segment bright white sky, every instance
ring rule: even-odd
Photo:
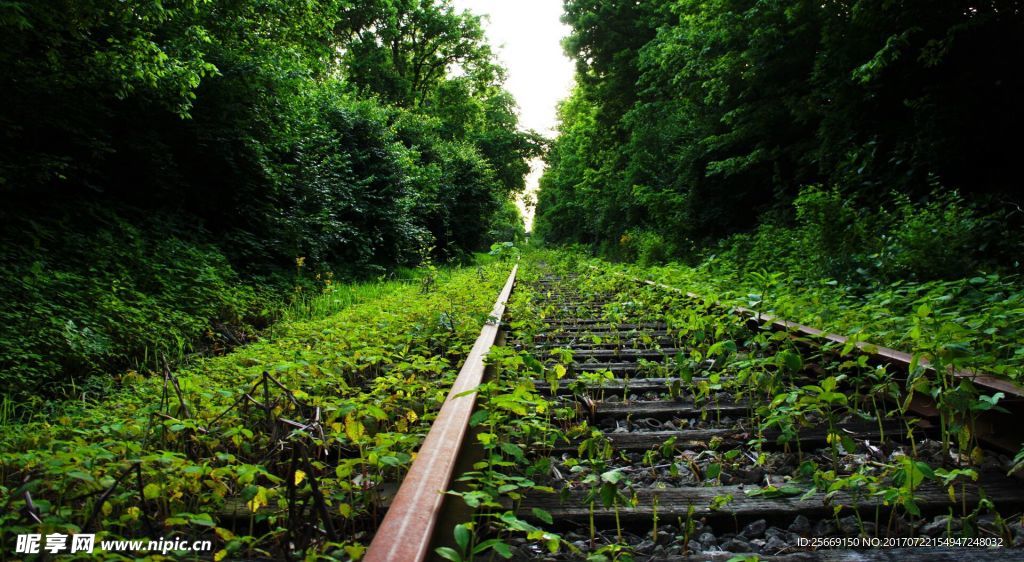
[[[555,133],[557,103],[568,96],[573,83],[574,65],[565,55],[561,47],[561,39],[570,33],[569,27],[561,23],[562,5],[561,0],[452,0],[456,10],[469,10],[475,14],[487,16],[483,23],[488,38],[501,62],[509,70],[505,86],[516,99],[520,108],[520,126],[525,129],[534,129],[547,136],[553,137]],[[532,199],[542,170],[542,162],[538,160],[532,163],[532,172],[527,178],[526,192]],[[533,209],[525,209],[527,229],[532,227]]]

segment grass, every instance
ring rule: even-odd
[[[121,387],[101,400],[67,402],[59,412],[6,426],[0,441],[0,490],[10,508],[0,515],[0,537],[6,545],[17,532],[67,533],[88,524],[105,538],[151,536],[155,526],[167,536],[213,539],[224,557],[279,556],[286,550],[321,554],[340,547],[359,553],[366,538],[366,522],[379,507],[376,486],[400,479],[478,332],[511,266],[504,262],[483,266],[431,271],[437,282],[427,285],[409,278],[332,288],[296,306],[291,317],[275,326],[273,337],[238,349],[227,355],[203,359],[176,372],[168,381],[131,372],[121,377]],[[293,494],[307,507],[324,501],[348,523],[335,531],[333,541],[309,531],[317,516],[308,511],[303,519],[288,519],[282,508]],[[292,455],[306,456],[308,464],[297,471]],[[36,525],[26,515],[31,509],[28,497],[42,523]],[[242,517],[223,515],[232,506],[242,506]],[[141,473],[119,482],[119,477],[132,469]],[[278,419],[304,424],[305,431]]]

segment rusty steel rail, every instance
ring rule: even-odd
[[[834,343],[846,345],[849,341],[848,337],[828,332],[798,323],[782,319],[769,314],[761,313],[742,306],[733,306],[733,310],[752,321],[762,325],[766,324],[776,330],[794,332],[801,335],[823,339]],[[973,383],[992,390],[1004,392],[1007,396],[1024,397],[1024,388],[1011,381],[986,374],[953,369],[952,375],[957,378],[969,379]],[[854,344],[857,349],[877,361],[892,363],[909,370],[914,356],[905,352],[863,341],[855,341]],[[614,274],[644,284],[672,292],[683,294],[692,299],[705,300],[701,295],[658,282],[637,277],[623,273],[615,272]],[[935,368],[927,358],[919,357],[916,363],[923,368],[933,370]],[[600,269],[590,264],[591,269]],[[720,302],[715,304],[724,307]]]
[[[501,319],[516,279],[518,263],[513,268],[494,306],[490,318],[484,326],[426,437],[373,539],[363,560],[367,562],[420,562],[428,555],[441,509],[476,401],[476,389],[481,384],[485,370],[484,359],[498,335]]]

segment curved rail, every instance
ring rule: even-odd
[[[434,531],[456,462],[476,400],[476,388],[481,384],[485,369],[484,358],[494,343],[498,333],[505,306],[514,285],[519,264],[513,267],[488,319],[420,448],[415,460],[403,481],[364,557],[365,562],[420,562],[428,555]]]

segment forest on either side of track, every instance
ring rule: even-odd
[[[698,348],[682,365],[695,399],[717,401],[722,373],[685,371],[708,357],[741,375],[725,387],[744,393],[750,373],[765,374],[762,395],[798,399],[831,417],[846,379],[875,384],[860,397],[931,395],[941,412],[942,448],[920,465],[897,456],[869,483],[913,517],[915,484],[926,479],[964,486],[973,472],[933,472],[929,464],[986,463],[1013,473],[1024,468],[1024,455],[976,458],[975,414],[1002,409],[1010,400],[951,375],[933,386],[916,369],[910,383],[858,360],[839,362],[826,384],[791,387],[788,378],[819,358],[776,346],[786,334],[749,333],[737,305],[931,358],[933,364],[1020,380],[1024,363],[1024,281],[1020,278],[1024,217],[1016,169],[1020,147],[1024,11],[1017,1],[850,2],[703,0],[564,0],[567,53],[577,61],[576,88],[561,105],[556,139],[521,129],[516,104],[478,16],[455,9],[451,0],[42,0],[0,0],[0,360],[0,541],[7,547],[17,534],[95,532],[113,538],[172,536],[211,540],[218,558],[294,555],[360,558],[384,504],[383,488],[401,480],[522,246],[523,256],[524,282],[510,307],[521,335],[538,336],[545,319],[576,314],[530,291],[529,283],[590,296],[604,320],[680,321],[671,337]],[[572,367],[572,349],[537,358],[505,350],[491,358],[519,376],[508,389],[485,396],[496,428],[515,418],[522,431],[483,441],[506,466],[537,472],[523,452],[552,421],[547,398],[529,388],[536,373],[563,377]],[[530,241],[514,199],[523,195],[531,158],[545,158]],[[500,528],[564,553],[571,543],[511,515]],[[757,422],[803,428],[823,418],[766,406]],[[497,497],[545,487],[519,475],[514,481],[485,480]],[[591,473],[618,513],[620,474]],[[823,482],[843,445],[826,436],[829,462],[808,472]],[[700,293],[704,300],[635,283],[629,275]],[[717,482],[732,450],[703,456]],[[595,435],[587,462],[611,454]],[[852,473],[827,485],[860,486]],[[985,505],[963,517],[971,528]]]

